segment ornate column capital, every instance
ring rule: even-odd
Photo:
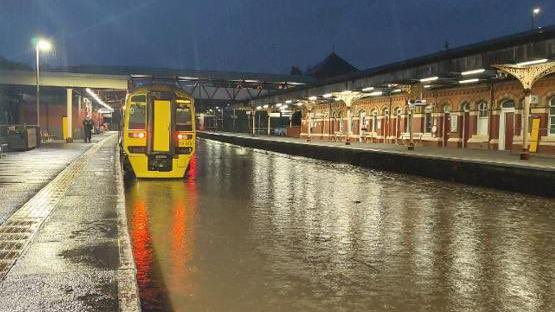
[[[555,72],[555,61],[549,61],[549,62],[527,66],[520,66],[511,64],[507,64],[493,65],[493,67],[516,78],[520,82],[523,87],[525,91],[529,93],[532,88],[533,84],[538,80],[550,74]]]

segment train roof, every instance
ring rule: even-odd
[[[160,92],[172,92],[178,97],[185,97],[193,99],[193,96],[183,89],[178,86],[174,85],[167,84],[153,83],[145,84],[134,88],[129,90],[129,94],[137,93]]]

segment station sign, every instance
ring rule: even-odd
[[[417,106],[425,106],[427,105],[427,101],[423,99],[423,100],[418,99],[413,101],[409,100],[408,99],[408,104],[410,108],[413,108]]]
[[[281,117],[281,113],[277,112],[271,112],[273,113],[269,113],[269,117],[276,118],[277,118]]]

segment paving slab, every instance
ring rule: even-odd
[[[64,169],[77,157],[83,154],[92,144],[84,143],[80,141],[69,144],[58,142],[44,143],[38,148],[32,150],[19,152],[8,152],[4,157],[0,158],[0,225],[19,208],[55,177]],[[97,142],[104,138],[103,134],[93,138],[93,143]]]
[[[105,137],[79,156],[68,166],[0,226],[0,264],[4,265],[0,275],[0,311],[139,311],[134,264],[131,254],[124,207],[123,185],[116,134]]]

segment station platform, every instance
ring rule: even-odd
[[[369,168],[422,176],[444,180],[550,197],[555,196],[555,157],[547,156],[531,155],[530,159],[525,161],[519,159],[519,154],[503,151],[496,151],[469,149],[453,149],[429,147],[416,147],[414,151],[408,151],[405,145],[352,142],[349,146],[344,142],[317,140],[310,142],[297,138],[270,136],[254,136],[243,133],[198,132],[198,137],[211,139],[249,147],[264,149],[276,152],[319,159],[346,163]]]
[[[128,236],[123,186],[116,133],[95,136],[93,143],[73,143],[69,144],[53,143],[46,144],[35,150],[19,153],[11,153],[0,161],[1,196],[8,198],[10,193],[15,193],[14,200],[1,201],[0,238],[0,311],[139,311],[139,306],[135,276],[135,269]]]

